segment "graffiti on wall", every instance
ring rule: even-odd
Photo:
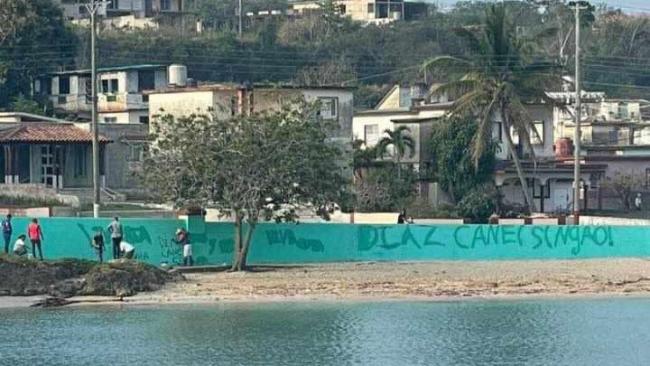
[[[323,252],[325,249],[324,245],[321,240],[313,238],[308,238],[297,236],[293,230],[286,228],[282,229],[276,230],[265,230],[266,238],[269,245],[290,245],[302,250],[316,252]]]
[[[441,231],[440,227],[400,226],[360,226],[358,230],[358,249],[363,252],[375,248],[391,250],[406,246],[413,246],[420,249],[430,246],[436,246],[445,247],[453,245],[460,249],[471,250],[479,247],[496,246],[508,246],[529,247],[534,250],[540,250],[546,248],[552,249],[566,247],[570,247],[572,255],[578,255],[584,246],[589,245],[614,247],[615,243],[612,233],[611,227],[569,226],[511,226],[489,225],[463,225]]]

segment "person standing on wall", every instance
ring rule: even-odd
[[[41,227],[36,218],[34,218],[28,226],[28,236],[32,245],[32,253],[34,258],[36,258],[36,249],[38,249],[39,256],[40,260],[43,260],[42,248],[41,246],[44,239]]]
[[[113,259],[120,259],[120,243],[122,242],[123,234],[123,229],[118,217],[114,217],[114,219],[109,225],[107,229],[111,234],[112,243],[113,247]]]
[[[11,222],[12,216],[11,214],[7,214],[6,218],[4,219],[0,225],[2,229],[2,231],[4,242],[4,250],[6,254],[7,252],[8,254],[11,241],[11,238],[13,230]]]

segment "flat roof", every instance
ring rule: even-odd
[[[117,66],[98,68],[96,72],[101,73],[127,71],[150,70],[155,69],[166,68],[166,65],[158,64],[141,64],[137,65],[133,65]],[[46,75],[67,75],[88,74],[92,73],[90,69],[80,69],[76,70],[64,71],[47,73]]]
[[[145,94],[157,94],[180,93],[194,92],[211,91],[235,91],[241,89],[251,88],[253,90],[257,89],[270,90],[328,90],[351,91],[355,89],[354,87],[332,86],[317,86],[303,85],[281,84],[256,83],[248,86],[241,84],[231,83],[233,84],[213,83],[208,83],[195,86],[175,87],[169,87],[162,89],[144,91]]]

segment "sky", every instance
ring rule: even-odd
[[[590,2],[594,4],[606,3],[610,6],[616,8],[620,8],[626,12],[646,12],[650,13],[650,0],[603,0],[594,0]],[[428,2],[435,3],[439,3],[443,5],[451,5],[457,2],[457,0],[427,0]]]

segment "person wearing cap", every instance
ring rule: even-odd
[[[192,247],[190,241],[189,233],[183,228],[178,228],[175,237],[174,241],[178,244],[182,246],[183,252],[183,266],[193,266],[193,262]]]

